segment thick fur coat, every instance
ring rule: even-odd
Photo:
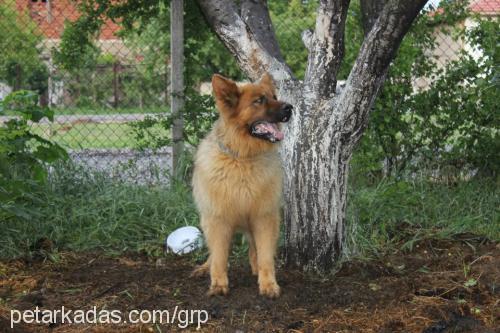
[[[270,76],[265,74],[258,84],[239,85],[216,74],[212,81],[215,99],[220,115],[212,130],[200,144],[196,154],[192,186],[195,200],[200,215],[202,228],[209,251],[209,260],[194,271],[195,276],[210,272],[211,281],[209,295],[228,294],[227,261],[234,232],[243,232],[248,240],[250,265],[253,274],[258,276],[258,281],[260,294],[270,297],[279,297],[280,290],[275,277],[274,260],[279,232],[282,185],[282,169],[276,141],[283,139],[278,122],[288,120],[291,113],[291,106],[276,100],[274,85]]]

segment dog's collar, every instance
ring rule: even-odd
[[[226,155],[227,155],[232,158],[237,159],[239,159],[239,154],[228,147],[221,141],[217,139],[217,143],[220,151]]]
[[[266,152],[258,154],[251,156],[244,157],[240,157],[239,153],[233,150],[227,146],[221,141],[217,139],[217,144],[220,151],[224,154],[234,159],[243,160],[250,160],[263,156],[271,154],[269,153],[271,152]]]

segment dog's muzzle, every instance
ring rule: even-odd
[[[274,113],[273,119],[270,121],[262,120],[254,122],[250,127],[250,132],[252,136],[269,141],[273,143],[281,141],[284,139],[284,135],[277,123],[284,122],[288,122],[291,118],[293,106],[284,102],[279,111]]]
[[[280,114],[282,114],[282,116],[280,122],[288,122],[291,117],[293,108],[292,104],[284,103],[281,108],[280,110]]]

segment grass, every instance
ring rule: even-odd
[[[137,147],[138,143],[135,138],[131,125],[124,123],[57,123],[56,122],[49,124],[32,124],[32,132],[57,143],[66,148],[73,149],[102,148],[132,148]],[[54,115],[104,115],[144,113],[153,114],[168,113],[170,109],[166,107],[128,108],[87,108],[53,108]],[[169,131],[157,125],[147,130],[149,136],[153,136],[164,137],[168,136]],[[17,113],[7,112],[6,115],[17,115]]]
[[[198,225],[198,218],[189,188],[184,182],[175,182],[172,187],[151,187],[125,184],[113,181],[99,174],[66,165],[55,169],[49,186],[36,195],[40,201],[35,208],[36,212],[30,221],[14,219],[0,223],[0,258],[11,258],[31,254],[38,239],[49,238],[57,250],[79,251],[100,249],[110,253],[120,253],[126,251],[144,251],[151,255],[160,255],[161,245],[166,236],[177,227],[187,225]],[[499,190],[494,181],[485,179],[465,182],[451,186],[418,180],[412,181],[383,181],[376,185],[358,185],[350,190],[348,210],[348,237],[351,254],[360,257],[376,255],[392,249],[410,249],[418,240],[430,238],[450,238],[459,233],[470,233],[496,240],[500,239]],[[240,239],[234,251],[237,257],[244,256],[245,245]]]
[[[82,124],[49,124],[51,125],[42,124],[32,125],[33,133],[37,134],[45,138],[58,143],[65,148],[74,149],[97,148],[118,148],[131,147],[133,144],[133,138],[130,126],[126,124],[106,123],[99,124],[97,123],[84,123]]]
[[[47,238],[54,244],[56,250],[82,251],[100,249],[108,252],[145,251],[151,255],[161,253],[161,244],[167,235],[177,227],[187,225],[196,225],[198,220],[189,189],[183,184],[175,182],[169,187],[149,187],[115,182],[97,173],[91,173],[81,168],[66,165],[64,168],[58,167],[53,174],[50,185],[37,195],[42,203],[33,208],[36,212],[30,221],[14,219],[0,223],[0,258],[12,258],[31,253],[39,239]]]
[[[136,140],[131,126],[125,123],[88,123],[66,124],[54,124],[36,124],[32,126],[33,132],[45,138],[58,143],[65,148],[74,149],[99,148],[131,148],[136,147]],[[168,135],[168,131],[158,126],[149,130],[155,135]]]
[[[468,233],[478,235],[495,240],[500,240],[500,190],[493,179],[483,179],[457,183],[453,186],[420,180],[408,181],[385,180],[373,186],[363,185],[351,190],[349,196],[348,214],[349,232],[351,247],[361,254],[368,254],[379,253],[397,246],[402,249],[411,249],[415,243],[422,239],[437,238],[443,239],[450,238],[458,234]]]

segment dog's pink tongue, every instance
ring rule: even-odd
[[[273,139],[272,142],[284,140],[283,139],[285,138],[285,134],[279,130],[278,126],[276,124],[263,122],[263,123],[258,124],[255,129],[261,134],[267,133],[271,135]]]
[[[276,124],[271,124],[273,128],[273,134],[275,138],[279,141],[283,140],[284,138],[284,133],[280,131]]]
[[[260,126],[262,126],[264,130],[265,131],[271,134],[276,140],[281,141],[286,136],[279,129],[277,125],[273,123],[264,123]]]

